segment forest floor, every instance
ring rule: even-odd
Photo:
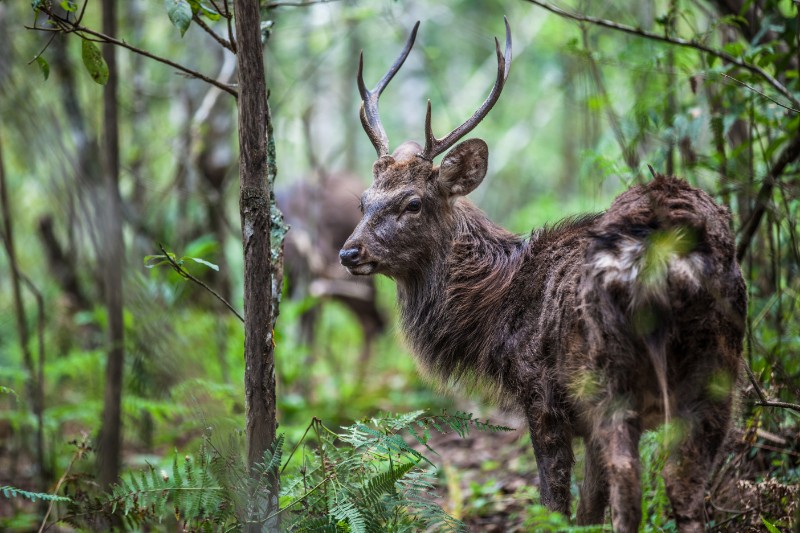
[[[429,444],[439,455],[427,454],[439,468],[438,503],[451,515],[461,520],[474,532],[490,532],[555,531],[566,523],[553,518],[539,506],[539,479],[525,421],[520,417],[491,411],[481,415],[484,421],[487,416],[492,424],[513,427],[513,431],[496,433],[475,431],[463,438],[454,433],[433,436]],[[778,531],[800,532],[800,485],[781,483],[779,472],[800,467],[800,435],[794,426],[779,434],[753,429],[734,428],[731,432],[720,461],[712,474],[706,496],[706,521],[711,526],[708,531],[727,532],[770,531],[764,520],[776,526]],[[674,531],[674,521],[669,524],[669,505],[664,492],[660,501],[653,501],[651,508],[644,508],[646,531]],[[573,509],[583,468],[583,447],[576,441],[574,447],[576,458],[573,479]],[[476,412],[475,405],[470,405],[464,411]]]
[[[522,418],[497,411],[489,413],[488,420],[491,424],[515,428],[511,431],[491,432],[473,430],[464,438],[455,433],[433,435],[429,444],[439,455],[426,454],[439,468],[438,502],[450,515],[463,521],[473,532],[516,532],[529,530],[525,525],[526,509],[537,502],[539,479],[526,424]],[[464,411],[475,412],[474,405]]]

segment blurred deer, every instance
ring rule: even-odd
[[[359,372],[363,372],[369,362],[375,339],[384,330],[385,322],[376,304],[376,293],[373,279],[354,279],[341,269],[338,258],[338,250],[359,222],[358,197],[364,186],[355,176],[343,174],[323,174],[321,184],[301,180],[277,195],[278,204],[291,228],[285,239],[285,273],[288,279],[289,296],[297,300],[308,296],[333,299],[342,303],[354,313],[364,334],[364,343],[359,362]],[[313,307],[301,315],[301,339],[310,344],[313,340],[316,323],[318,319],[318,307]]]
[[[464,383],[488,389],[500,404],[526,414],[540,477],[541,500],[549,508],[569,515],[573,436],[585,439],[585,471],[577,517],[580,524],[601,523],[609,504],[615,531],[636,532],[641,520],[639,439],[642,433],[671,419],[680,438],[671,452],[663,472],[677,527],[682,531],[702,531],[704,518],[704,485],[728,429],[740,361],[746,305],[745,284],[735,259],[729,212],[704,192],[678,179],[660,175],[621,194],[605,213],[565,220],[521,238],[493,223],[465,197],[481,183],[487,171],[488,147],[480,138],[457,143],[484,118],[497,101],[509,74],[512,36],[506,20],[505,54],[496,41],[497,78],[487,99],[470,119],[440,140],[431,131],[431,106],[428,102],[424,146],[406,141],[392,153],[378,114],[378,97],[403,63],[414,42],[418,22],[398,59],[373,91],[363,83],[363,54],[359,61],[358,86],[362,99],[361,120],[378,156],[373,168],[374,182],[361,196],[362,219],[339,253],[341,262],[353,275],[385,274],[396,281],[403,329],[422,368],[445,383]],[[432,160],[446,152],[439,167]]]

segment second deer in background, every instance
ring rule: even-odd
[[[369,363],[375,340],[385,329],[385,321],[376,303],[376,293],[374,280],[370,278],[355,279],[343,271],[339,263],[338,250],[359,222],[358,198],[363,188],[362,183],[354,176],[346,174],[332,174],[322,173],[319,183],[304,180],[278,192],[277,201],[291,229],[287,234],[285,242],[285,274],[288,285],[288,295],[295,300],[308,297],[329,298],[344,304],[356,317],[364,335],[364,340],[359,363],[359,372],[363,372]],[[301,315],[301,341],[309,346],[313,343],[319,315],[319,306],[313,306]]]

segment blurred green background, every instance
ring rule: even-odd
[[[507,15],[514,40],[511,74],[499,103],[473,133],[490,146],[489,175],[471,198],[495,220],[520,234],[570,215],[603,210],[627,186],[650,177],[647,165],[685,177],[731,208],[738,233],[762,203],[767,209],[742,261],[750,298],[745,358],[768,397],[795,403],[800,395],[800,325],[798,321],[798,169],[796,153],[765,196],[759,197],[767,175],[799,132],[800,112],[760,76],[697,51],[562,18],[526,1],[342,0],[297,7],[264,5],[266,66],[279,166],[277,187],[291,197],[300,181],[324,188],[329,176],[347,174],[368,186],[375,152],[359,124],[355,78],[359,51],[363,49],[366,85],[373,86],[395,58],[415,21],[422,21],[415,49],[381,99],[381,116],[393,149],[406,139],[422,140],[426,100],[433,102],[433,130],[441,136],[469,117],[487,95],[495,76],[494,35],[502,39]],[[125,312],[124,464],[127,469],[197,449],[206,431],[222,434],[243,427],[243,332],[240,322],[214,298],[167,268],[145,268],[143,257],[159,253],[158,242],[180,256],[200,258],[220,266],[218,272],[190,260],[184,267],[242,309],[242,255],[238,208],[236,109],[232,97],[165,66],[120,49],[120,123],[125,256],[113,259],[124,274]],[[45,363],[43,368],[45,456],[50,488],[72,458],[70,440],[97,434],[103,399],[106,342],[97,243],[103,193],[98,181],[98,142],[102,134],[102,90],[82,68],[80,40],[57,35],[42,54],[49,64],[48,80],[33,59],[51,35],[24,29],[35,20],[29,3],[3,0],[0,4],[0,140],[20,269],[43,294]],[[375,301],[387,325],[364,362],[364,333],[355,314],[340,302],[301,291],[301,297],[284,296],[275,334],[279,431],[296,443],[313,416],[333,427],[379,413],[464,408],[480,414],[497,414],[421,380],[398,330],[393,282],[378,278]],[[559,3],[568,11],[618,22],[653,34],[679,37],[720,50],[769,72],[798,99],[798,11],[791,1],[720,2],[647,0],[637,1]],[[34,489],[41,468],[31,450],[35,418],[28,390],[38,364],[26,365],[20,345],[6,254],[0,258],[0,484]],[[181,37],[159,0],[129,0],[118,5],[121,39],[224,81],[235,82],[235,60],[195,24]],[[799,445],[797,412],[759,406],[753,386],[744,378],[737,437],[753,461],[735,471],[756,483],[772,480],[797,492]],[[0,499],[0,527],[28,528],[38,511],[30,506]],[[480,515],[494,489],[480,481],[453,510]],[[32,353],[38,353],[36,303],[30,292],[23,294]],[[327,221],[313,202],[299,216],[313,236]],[[99,8],[90,4],[83,24],[99,28]],[[787,527],[794,506],[771,516],[761,512]],[[359,205],[356,197],[337,208],[351,214]],[[300,317],[311,309],[317,320],[304,326]],[[310,285],[314,275],[287,281]],[[208,23],[224,34],[224,21]],[[529,454],[522,436],[518,452]],[[528,460],[518,470],[533,470]]]

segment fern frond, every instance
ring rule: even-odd
[[[376,475],[368,480],[361,491],[361,496],[366,506],[378,507],[380,498],[385,494],[391,494],[395,493],[395,484],[417,465],[419,461],[403,463],[390,466],[389,470]]]
[[[331,507],[330,512],[332,516],[341,521],[346,521],[349,526],[351,533],[366,533],[366,526],[365,519],[357,505],[351,500],[345,492],[336,495],[340,498]]]
[[[1,492],[6,499],[20,498],[19,497],[35,502],[38,500],[60,502],[72,502],[70,498],[47,493],[33,492],[10,486],[0,486],[0,494]]]

